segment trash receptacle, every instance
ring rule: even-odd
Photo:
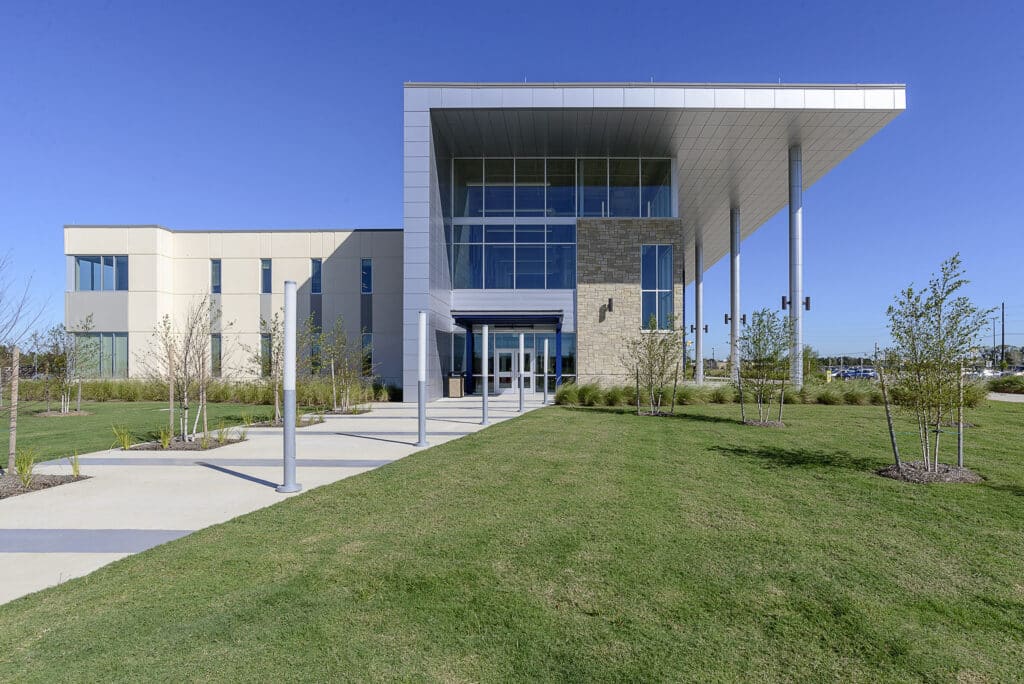
[[[448,391],[447,396],[453,398],[462,398],[464,395],[464,379],[463,375],[455,373],[451,373],[448,378]]]

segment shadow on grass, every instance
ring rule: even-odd
[[[1024,486],[1013,484],[991,484],[986,481],[982,485],[990,489],[1010,494],[1014,496],[1020,496],[1024,497]]]
[[[752,447],[728,446],[711,448],[727,456],[748,458],[761,461],[765,467],[776,468],[837,468],[869,472],[876,470],[883,464],[879,459],[855,456],[845,451],[826,452],[818,450],[770,446]]]
[[[678,412],[686,407],[677,405],[676,413],[657,416],[650,416],[642,415],[638,417],[662,420],[666,419],[728,424],[740,426],[742,422],[737,418],[729,418],[718,416]],[[626,416],[636,416],[636,407],[618,407],[596,406],[588,407],[580,406],[576,407],[565,406],[561,407],[572,410],[603,413]]]

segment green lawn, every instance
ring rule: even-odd
[[[794,406],[783,430],[739,426],[735,406],[688,406],[680,418],[641,418],[613,411],[550,407],[113,564],[91,575],[0,607],[0,681],[280,681],[444,680],[699,681],[1020,681],[1024,666],[1024,405],[992,404],[971,413],[967,463],[989,479],[980,485],[907,485],[872,474],[889,459],[883,415],[879,407]]]
[[[38,452],[37,461],[69,456],[75,449],[80,454],[111,448],[115,443],[112,425],[126,425],[138,441],[150,441],[158,439],[158,430],[167,425],[168,418],[166,402],[82,402],[82,410],[90,415],[78,416],[45,416],[37,415],[47,410],[44,402],[22,402],[19,408],[18,427],[18,448],[32,448]],[[240,424],[245,413],[264,420],[272,415],[273,407],[210,403],[208,411],[210,428],[214,429],[223,421],[228,425]],[[5,456],[9,432],[8,414],[4,413],[0,441],[4,446]]]

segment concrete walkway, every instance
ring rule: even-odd
[[[1024,403],[1024,394],[989,392],[988,397],[989,400],[1017,403]]]
[[[280,428],[250,428],[247,441],[204,452],[104,451],[81,456],[81,472],[91,479],[0,500],[0,604],[84,574],[123,557],[286,499],[274,489],[282,478],[282,437]],[[416,404],[381,403],[373,405],[371,413],[355,416],[326,416],[324,423],[297,430],[297,478],[305,491],[385,465],[418,451]],[[475,398],[441,400],[428,405],[428,441],[434,446],[480,430],[481,399]],[[493,424],[519,415],[516,395],[508,394],[490,399],[490,419]],[[66,461],[39,464],[39,473],[71,473]],[[541,406],[541,397],[528,394],[527,411]]]

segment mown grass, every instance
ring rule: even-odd
[[[785,430],[738,426],[736,405],[687,406],[674,418],[635,417],[627,408],[546,408],[357,477],[330,485],[113,564],[94,574],[0,607],[0,680],[16,681],[370,681],[374,680],[765,681],[1018,681],[1024,661],[1024,406],[992,403],[970,414],[967,463],[989,479],[978,485],[908,485],[874,475],[890,458],[882,410],[873,406],[796,405],[788,409]]]
[[[82,402],[82,410],[89,415],[47,416],[38,415],[46,410],[45,402],[21,402],[19,407],[18,426],[18,449],[36,449],[37,461],[68,457],[76,450],[80,454],[112,448],[116,441],[112,426],[125,426],[135,443],[159,440],[158,430],[168,424],[167,402]],[[210,403],[208,407],[209,425],[212,432],[223,421],[227,426],[240,425],[247,414],[257,420],[265,420],[273,415],[273,407]],[[9,433],[8,416],[5,412],[0,430],[0,443],[6,446]],[[193,412],[189,421],[195,421]]]

